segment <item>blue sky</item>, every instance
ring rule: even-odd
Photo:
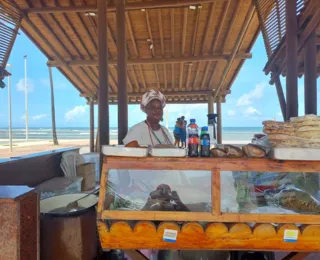
[[[276,92],[275,87],[268,84],[270,77],[265,75],[262,70],[267,60],[266,54],[262,38],[260,35],[252,51],[253,58],[246,61],[242,69],[234,83],[231,90],[231,94],[227,96],[227,102],[222,105],[223,126],[227,127],[234,126],[261,126],[262,121],[268,119],[274,119],[281,120],[280,109]],[[24,127],[25,123],[24,112],[25,114],[24,91],[24,62],[23,55],[28,54],[28,82],[29,90],[28,94],[29,104],[29,127],[51,127],[50,92],[48,69],[46,65],[47,59],[33,44],[25,35],[21,32],[16,41],[9,60],[9,63],[13,65],[12,78],[12,109],[13,127]],[[55,92],[56,118],[57,127],[89,127],[89,108],[86,104],[86,100],[80,97],[78,92],[64,77],[61,73],[54,68],[53,72]],[[192,118],[196,118],[199,125],[205,125],[207,121],[206,117],[207,111],[207,104],[200,104],[198,105],[168,105],[169,117],[169,126],[174,125],[175,119],[181,115],[185,115],[187,119]],[[8,117],[7,88],[0,90],[0,127],[8,127]],[[145,115],[142,113],[137,105],[130,105],[129,110],[129,127],[144,119]],[[299,79],[299,112],[301,116],[304,112],[303,79]],[[113,104],[110,109],[110,126],[117,127],[117,107]],[[285,85],[285,79],[281,80]]]

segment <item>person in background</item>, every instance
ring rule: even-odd
[[[182,148],[186,148],[186,133],[187,121],[186,121],[184,116],[182,116],[181,119],[181,132],[180,136]]]
[[[174,145],[180,147],[181,133],[181,119],[179,118],[178,117],[174,128],[174,131],[173,132],[175,140]]]

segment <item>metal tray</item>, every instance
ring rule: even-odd
[[[273,148],[269,153],[269,158],[279,160],[288,160],[307,161],[320,161],[320,149],[316,148]]]
[[[102,145],[102,152],[103,154],[108,156],[125,157],[147,157],[148,155],[148,148],[136,148],[124,147],[123,145],[113,146],[104,145],[103,147]]]
[[[149,151],[150,155],[154,157],[186,157],[186,151],[185,149],[173,148],[150,148]]]

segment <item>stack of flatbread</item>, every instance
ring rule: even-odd
[[[264,127],[263,132],[268,135],[268,140],[273,147],[290,147],[313,148],[320,148],[320,117],[313,115],[308,115],[301,117],[297,117],[291,118],[289,122],[264,121],[263,123]]]

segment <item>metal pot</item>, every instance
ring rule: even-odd
[[[98,197],[94,195],[90,195],[83,199],[78,201],[79,210],[73,212],[69,212],[65,209],[58,212],[53,211],[64,207],[69,203],[81,198],[87,194],[81,193],[76,194],[68,194],[56,196],[45,199],[40,202],[41,225],[40,232],[40,251],[41,259],[48,260],[60,259],[69,260],[92,260],[97,254],[98,240],[96,224],[96,212],[95,207],[98,201]]]

